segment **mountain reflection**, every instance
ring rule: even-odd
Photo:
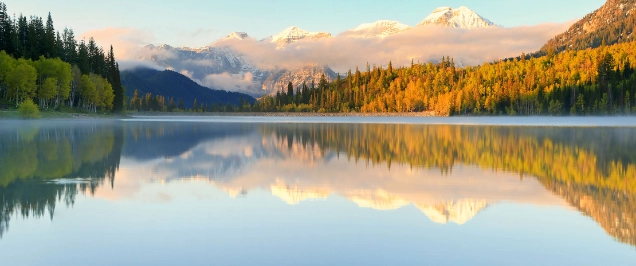
[[[385,165],[389,169],[396,164],[412,168],[437,169],[444,175],[453,175],[454,169],[468,165],[475,166],[485,170],[501,171],[518,174],[519,178],[533,177],[549,191],[563,198],[572,206],[594,219],[610,234],[622,242],[636,245],[636,152],[636,130],[632,128],[578,128],[526,127],[417,125],[321,124],[279,124],[261,126],[262,135],[274,134],[283,143],[287,142],[289,147],[309,147],[344,155],[347,159],[371,165]],[[394,209],[412,203],[433,220],[439,222],[452,221],[459,224],[464,223],[492,201],[475,198],[455,198],[442,203],[423,206],[415,201],[409,201],[383,194],[384,190],[365,197],[375,199],[384,199],[385,204],[381,206],[370,203],[360,203],[364,196],[351,196],[351,200],[363,207],[373,207],[379,209]],[[469,188],[456,184],[457,188],[468,192]],[[417,181],[407,181],[413,186]],[[471,180],[464,180],[475,185]]]
[[[56,203],[61,202],[71,206],[77,193],[92,193],[106,183],[112,188],[116,178],[121,157],[137,164],[149,164],[155,174],[149,178],[167,181],[188,178],[206,179],[233,197],[248,195],[251,190],[263,189],[287,203],[295,205],[310,200],[322,200],[337,194],[360,207],[381,210],[393,210],[412,205],[436,223],[464,224],[490,206],[504,201],[548,205],[560,204],[563,200],[601,225],[606,232],[622,242],[636,245],[636,140],[636,128],[576,128],[422,125],[354,124],[268,124],[160,122],[88,123],[50,125],[25,123],[0,130],[0,219],[0,235],[7,227],[12,214],[19,213],[24,216],[42,216],[48,211],[52,218]]]

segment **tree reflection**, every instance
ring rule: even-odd
[[[385,164],[390,169],[392,164],[401,164],[413,167],[438,168],[444,174],[452,173],[453,167],[461,164],[478,166],[483,169],[519,173],[520,178],[531,176],[536,178],[549,190],[565,199],[584,214],[592,217],[610,234],[622,242],[636,245],[636,155],[636,128],[574,128],[429,125],[345,124],[267,124],[260,127],[264,135],[274,134],[283,143],[294,143],[286,146],[319,147],[323,152],[330,150],[345,154],[349,160],[362,161],[374,165]]]
[[[113,187],[115,174],[119,164],[123,141],[123,131],[120,125],[112,123],[83,122],[79,123],[56,125],[50,123],[34,124],[18,124],[0,130],[0,237],[8,229],[10,217],[17,212],[24,217],[42,217],[48,212],[52,220],[57,201],[63,202],[68,206],[73,205],[77,193],[94,193],[96,188],[106,182]]]
[[[305,163],[344,157],[351,161],[375,165],[385,165],[389,169],[397,164],[417,168],[439,169],[442,175],[450,174],[458,165],[471,165],[486,169],[516,173],[522,178],[535,178],[548,190],[561,197],[584,214],[593,218],[611,235],[623,243],[636,244],[636,128],[570,128],[428,125],[344,124],[298,124],[134,123],[123,125],[116,123],[86,122],[77,124],[26,124],[0,129],[0,236],[7,230],[11,216],[17,214],[27,217],[41,217],[48,213],[52,218],[57,202],[72,206],[78,193],[94,193],[97,187],[104,184],[112,186],[122,153],[130,158],[143,161],[163,157],[176,157],[192,150],[200,143],[216,139],[227,140],[202,152],[209,158],[175,158],[167,167],[179,167],[193,171],[197,166],[224,169],[247,166],[266,157],[291,157]],[[271,189],[289,197],[289,202],[296,202],[301,198],[289,193],[302,192],[302,188],[282,183]],[[257,143],[247,151],[228,153],[220,148],[241,149],[238,144],[248,136],[257,135]],[[329,190],[314,191],[313,198],[323,198],[329,195]],[[486,206],[487,202],[475,202],[476,210]],[[353,179],[352,189],[360,189]],[[245,193],[240,185],[235,192]],[[250,156],[249,160],[241,160],[240,156]],[[348,195],[364,199],[366,195]],[[395,207],[403,203],[395,200]],[[417,206],[427,210],[431,206]]]

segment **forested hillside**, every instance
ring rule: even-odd
[[[428,63],[393,69],[390,62],[387,67],[367,67],[366,71],[349,72],[345,78],[338,78],[333,83],[321,82],[315,86],[304,86],[295,92],[293,88],[274,97],[266,97],[257,103],[256,109],[267,110],[337,112],[410,112],[433,111],[441,115],[464,114],[556,115],[617,114],[629,114],[635,111],[636,77],[631,63],[636,61],[636,43],[632,42],[582,51],[568,51],[557,54],[552,53],[538,58],[529,58],[525,55],[518,59],[496,62],[474,67],[457,68],[452,59],[445,58],[438,64]]]
[[[130,100],[128,104],[130,110],[163,111],[172,111],[175,107],[182,110],[194,108],[195,98],[197,101],[197,109],[204,106],[207,111],[212,107],[218,110],[220,105],[224,109],[226,105],[239,106],[245,104],[253,104],[255,99],[249,95],[236,92],[229,92],[221,90],[214,90],[202,86],[185,76],[179,73],[168,70],[160,71],[152,69],[142,68],[124,71],[122,73],[122,83],[127,88],[126,95]]]
[[[461,68],[456,66],[452,57],[443,57],[440,63],[411,64],[407,67],[394,68],[389,61],[387,66],[368,66],[362,71],[349,71],[343,78],[339,77],[333,82],[322,81],[318,84],[305,84],[298,88],[290,87],[273,97],[264,97],[254,106],[254,110],[273,111],[330,112],[433,112],[439,115],[472,114],[499,115],[587,115],[630,114],[635,112],[636,77],[632,66],[636,60],[636,44],[632,38],[636,8],[636,0],[608,0],[606,4],[573,25],[571,29],[548,42],[542,50],[530,56],[523,54],[515,58]]]
[[[41,108],[57,108],[63,105],[74,107],[80,107],[92,111],[102,110],[106,111],[112,110],[117,112],[123,110],[124,94],[119,75],[119,67],[116,61],[112,46],[109,51],[105,51],[91,38],[86,42],[76,40],[72,29],[65,28],[62,32],[56,30],[50,13],[45,22],[41,17],[33,16],[28,17],[21,15],[11,18],[5,4],[0,1],[0,51],[0,92],[0,100],[9,101],[16,105],[28,99],[32,99],[39,104]]]

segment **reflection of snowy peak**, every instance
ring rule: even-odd
[[[326,38],[331,37],[331,34],[326,32],[310,32],[306,31],[294,26],[292,26],[273,36],[271,42],[281,44],[286,44],[290,43],[304,39],[313,40],[317,40]]]
[[[383,38],[395,34],[399,33],[412,27],[401,23],[397,21],[380,20],[372,23],[366,23],[362,24],[354,29],[352,29],[343,33],[342,36],[350,37],[367,38],[374,38],[378,37]]]
[[[440,7],[436,9],[428,16],[424,20],[417,24],[417,26],[426,25],[436,25],[445,27],[469,29],[490,27],[496,25],[494,23],[482,17],[470,9],[464,6],[454,9],[447,7]]]
[[[417,207],[435,223],[446,224],[449,222],[453,222],[460,225],[464,224],[470,220],[475,216],[483,209],[487,207],[488,203],[484,200],[462,199],[463,200],[452,201],[440,204],[432,205],[422,205],[416,204]]]
[[[280,198],[288,204],[293,205],[297,204],[302,201],[306,200],[319,199],[324,199],[328,198],[331,193],[329,189],[321,188],[300,188],[296,186],[290,186],[285,184],[281,181],[277,180],[276,184],[271,185],[271,190],[273,195]]]
[[[410,202],[395,195],[390,194],[383,190],[372,191],[364,190],[355,190],[345,193],[349,199],[355,203],[360,207],[365,208],[370,208],[378,210],[394,210],[408,205]]]

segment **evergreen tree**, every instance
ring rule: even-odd
[[[185,111],[185,108],[184,103],[182,98],[180,98],[177,106],[178,108],[179,109],[183,111],[184,109]]]
[[[49,11],[47,19],[46,26],[44,31],[43,44],[42,43],[43,49],[40,54],[45,56],[47,58],[54,58],[59,56],[56,50],[56,39],[54,27],[52,17]]]
[[[114,94],[113,111],[115,112],[119,112],[123,111],[124,93],[123,87],[121,83],[120,73],[118,64],[115,59],[113,48],[111,44],[108,56],[108,80],[112,85]]]
[[[0,49],[5,51],[11,55],[15,53],[14,29],[13,24],[9,15],[7,11],[5,3],[0,2]]]
[[[169,101],[169,103],[167,107],[168,112],[172,112],[176,107],[176,105],[173,97],[171,97]]]
[[[294,92],[293,87],[293,85],[291,81],[289,81],[287,85],[287,94],[286,94],[288,98],[288,99],[292,99],[293,97]]]
[[[63,49],[61,53],[61,58],[65,61],[70,63],[74,65],[79,65],[78,58],[78,45],[75,39],[74,33],[72,29],[65,28],[62,35]]]
[[[90,69],[89,54],[88,49],[85,42],[83,40],[79,43],[77,55],[78,56],[77,60],[77,64],[82,74],[87,74],[91,72]]]
[[[17,28],[16,44],[15,46],[16,50],[15,57],[20,58],[25,58],[29,57],[29,48],[27,44],[29,27],[28,25],[27,18],[21,15],[18,17]]]

